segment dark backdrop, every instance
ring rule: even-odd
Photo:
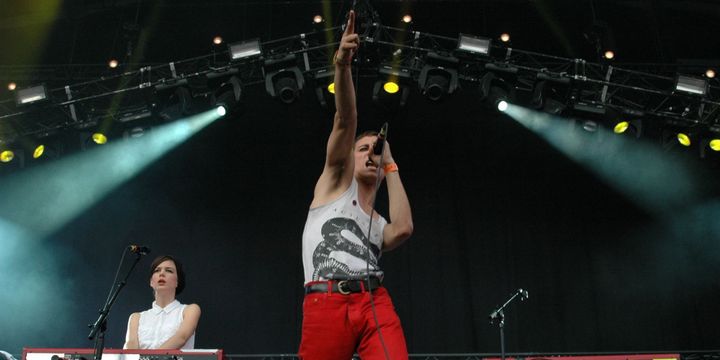
[[[361,83],[360,129],[376,129],[386,120],[390,122],[390,142],[413,207],[415,234],[403,247],[385,255],[381,263],[412,352],[499,352],[498,328],[487,323],[487,314],[520,287],[530,291],[530,300],[511,305],[507,312],[507,350],[521,352],[652,351],[720,348],[715,325],[720,321],[719,246],[717,191],[710,192],[703,203],[660,216],[639,207],[513,121],[481,107],[467,88],[446,102],[431,104],[414,92],[405,111],[391,116],[381,112],[370,102],[368,80]],[[203,311],[197,334],[196,347],[225,349],[229,353],[287,353],[296,351],[300,336],[302,289],[300,238],[314,183],[322,168],[325,141],[330,129],[332,115],[320,109],[311,92],[289,107],[268,99],[260,87],[246,91],[246,110],[241,115],[216,122],[108,196],[41,244],[19,244],[0,249],[14,271],[0,274],[17,279],[18,287],[1,289],[7,306],[0,310],[0,348],[19,354],[22,347],[89,347],[86,324],[95,320],[112,280],[122,248],[131,243],[147,244],[155,255],[170,253],[185,261],[189,285],[180,300],[199,303]],[[425,1],[412,5],[417,29],[453,37],[459,32],[491,36],[510,29],[517,47],[566,56],[586,56],[581,35],[592,19],[591,4],[599,17],[615,26],[622,61],[655,62],[685,57],[713,57],[718,43],[713,37],[718,8],[709,1],[634,2],[630,1],[475,1],[455,2]],[[182,2],[176,9],[171,1],[140,11],[140,24],[154,23],[145,61],[172,61],[206,53],[211,36],[222,32],[229,42],[259,36],[265,41],[309,30],[308,15],[321,9],[319,2],[211,2]],[[44,49],[48,63],[100,63],[123,51],[123,40],[116,30],[136,16],[134,4],[122,9],[123,2],[78,1],[69,3]],[[146,276],[151,259],[143,259],[110,315],[107,346],[122,347],[128,314],[147,308],[153,299]],[[376,2],[389,26],[396,21],[400,6],[393,2]],[[32,302],[10,301],[20,292],[32,294]],[[21,47],[10,30],[2,33],[6,42]],[[56,279],[49,288],[35,279]],[[1,62],[15,64],[7,51]],[[151,23],[153,11],[158,11],[159,21]],[[387,213],[383,196],[378,208]]]
[[[717,257],[717,224],[700,220],[693,208],[660,218],[642,210],[509,118],[486,110],[474,102],[468,90],[442,103],[430,103],[415,93],[404,112],[388,117],[369,100],[369,85],[361,79],[360,128],[376,129],[384,119],[390,122],[389,139],[413,208],[415,233],[404,246],[382,257],[387,283],[404,326],[410,352],[499,352],[499,330],[486,322],[489,312],[520,287],[529,290],[531,299],[511,305],[507,312],[507,351],[558,352],[717,349],[716,323],[720,320]],[[300,336],[302,289],[301,234],[314,183],[322,168],[325,141],[331,127],[331,115],[320,109],[310,94],[290,107],[268,99],[259,90],[247,102],[254,104],[241,115],[216,122],[160,160],[44,242],[47,273],[60,276],[62,285],[53,293],[37,291],[51,317],[31,321],[23,306],[7,309],[3,347],[17,353],[21,347],[88,347],[86,323],[93,322],[111,283],[121,249],[129,243],[147,244],[154,255],[170,253],[185,261],[189,285],[179,299],[200,304],[203,312],[197,332],[197,348],[223,348],[230,353],[287,353],[296,351]],[[150,259],[143,259],[110,315],[107,346],[122,347],[128,314],[148,307],[153,299],[147,280]],[[39,254],[26,255],[25,266],[38,267]],[[679,232],[676,219],[696,230]],[[378,207],[387,214],[384,194]]]

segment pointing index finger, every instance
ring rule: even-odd
[[[353,10],[350,10],[349,14],[348,19],[347,25],[345,30],[345,34],[351,34],[355,33],[354,29],[355,19],[355,14]]]

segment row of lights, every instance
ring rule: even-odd
[[[716,77],[716,70],[710,68],[705,71],[705,78],[712,79]],[[119,62],[115,59],[108,60],[108,68],[114,69],[119,66]],[[614,59],[615,55],[614,51],[609,50],[604,53],[604,58],[608,60]],[[506,43],[510,41],[510,35],[507,33],[502,33],[499,38],[502,41]],[[223,38],[220,36],[215,36],[212,42],[216,45],[221,45],[223,42]],[[13,82],[9,82],[7,86],[9,91],[13,91],[17,89],[17,83]]]
[[[9,163],[15,159],[15,151],[11,149],[4,149],[0,151],[0,163]],[[106,135],[100,132],[96,132],[91,135],[90,139],[96,144],[101,145],[106,144],[108,140]],[[46,144],[38,144],[33,148],[32,159],[40,159],[46,152]]]
[[[86,139],[97,145],[103,145],[109,142],[107,135],[102,132],[94,132]],[[0,149],[0,163],[10,163],[15,159],[16,155],[14,149]],[[35,145],[32,155],[32,159],[40,159],[46,152],[46,144],[41,143]],[[223,106],[217,106],[216,110],[217,114],[221,117],[226,115],[227,109]],[[129,137],[136,137],[142,135],[132,135]]]
[[[608,49],[603,52],[603,58],[607,60],[612,60],[616,57],[615,51]],[[716,72],[713,68],[708,68],[705,72],[705,77],[710,79],[715,78]],[[498,38],[504,43],[510,43],[510,33],[504,32]],[[115,70],[119,65],[119,61],[113,58],[108,61],[108,67]],[[218,35],[212,38],[212,43],[217,46],[221,45],[224,41],[221,36]],[[413,18],[410,14],[406,14],[401,17],[402,22],[407,24],[411,23]],[[324,22],[324,17],[318,14],[313,17],[313,23],[320,24]],[[9,91],[13,91],[17,88],[17,84],[14,82],[10,82],[7,87]]]

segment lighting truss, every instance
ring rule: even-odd
[[[619,111],[657,116],[692,125],[703,124],[711,125],[720,121],[720,88],[717,81],[710,81],[705,94],[689,94],[676,90],[678,75],[667,71],[646,72],[511,48],[489,41],[487,54],[458,50],[460,39],[472,38],[467,35],[449,37],[381,25],[372,19],[360,20],[362,51],[356,56],[362,59],[354,65],[360,76],[375,77],[381,65],[388,64],[411,74],[413,81],[418,81],[429,53],[446,53],[458,58],[457,81],[468,86],[478,86],[489,68],[516,68],[516,89],[530,92],[539,77],[550,78],[569,83],[572,93],[568,101],[603,107],[611,107]],[[253,56],[237,58],[231,61],[229,48],[225,61],[219,60],[216,53],[168,63],[129,65],[123,70],[109,76],[107,66],[66,66],[1,69],[17,75],[28,75],[37,84],[48,84],[48,97],[53,101],[41,108],[16,106],[15,99],[0,99],[0,123],[10,124],[0,127],[0,139],[8,143],[17,138],[86,125],[100,118],[126,119],[129,112],[137,114],[146,103],[147,94],[158,88],[182,84],[191,88],[218,74],[232,72],[245,88],[266,83],[262,62],[269,58],[296,55],[298,66],[306,81],[312,83],[315,74],[330,65],[337,42],[328,42],[327,38],[339,39],[342,28],[334,27],[263,42],[259,41]]]

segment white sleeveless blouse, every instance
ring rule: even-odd
[[[181,303],[176,300],[162,308],[153,301],[152,308],[140,313],[138,329],[138,341],[140,349],[156,349],[170,338],[176,333],[183,321],[183,311],[187,305]],[[195,332],[181,348],[184,349],[194,349]]]

